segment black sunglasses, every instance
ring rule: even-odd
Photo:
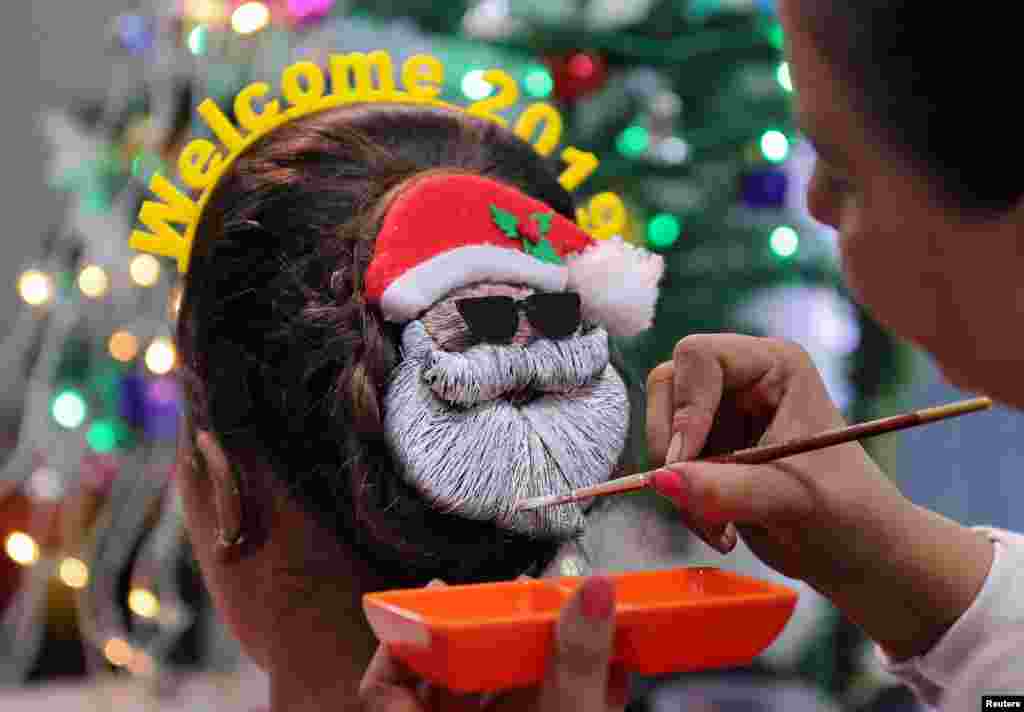
[[[519,327],[519,312],[523,312],[534,329],[547,338],[558,339],[570,337],[581,324],[581,297],[575,293],[565,292],[561,293],[536,293],[520,300],[507,296],[491,296],[455,299],[456,307],[474,337],[480,341],[491,343],[507,343],[512,340]]]

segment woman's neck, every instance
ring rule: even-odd
[[[322,710],[355,710],[359,708],[357,693],[361,679],[377,647],[377,641],[366,620],[362,605],[363,594],[387,587],[372,570],[329,536],[309,537],[309,531],[296,544],[303,555],[297,578],[279,574],[276,578],[273,594],[279,605],[267,607],[266,614],[274,616],[265,625],[273,631],[266,639],[273,641],[273,648],[267,651],[272,712],[318,712]]]
[[[377,641],[366,622],[360,605],[352,606],[351,601],[319,602],[323,609],[314,609],[312,599],[310,607],[278,617],[280,647],[271,652],[269,668],[271,705],[272,712],[319,712],[323,710],[339,711],[359,709],[357,694],[360,681],[376,649]]]

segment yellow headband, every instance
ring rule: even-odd
[[[514,78],[502,70],[492,69],[483,73],[483,79],[497,89],[493,94],[464,108],[438,100],[444,80],[444,67],[436,57],[416,54],[403,63],[399,72],[402,88],[397,88],[393,60],[386,51],[330,55],[328,62],[331,90],[328,95],[325,71],[313,62],[301,61],[286,68],[279,82],[286,108],[279,99],[268,100],[259,111],[253,101],[268,96],[272,87],[263,81],[250,84],[237,95],[233,106],[238,125],[234,125],[211,98],[201,102],[197,111],[220,144],[207,139],[194,139],[183,148],[177,164],[181,183],[201,194],[196,202],[157,172],[148,187],[161,201],[145,201],[137,218],[149,231],[133,230],[130,240],[131,248],[176,259],[181,273],[188,271],[191,248],[200,217],[218,181],[239,155],[260,138],[289,121],[347,104],[390,102],[431,105],[460,110],[508,128],[508,121],[497,113],[512,107],[519,101],[520,89]],[[550,156],[560,144],[564,123],[560,112],[548,102],[535,102],[525,108],[512,128],[518,136],[531,144],[540,156]],[[595,239],[605,239],[622,234],[627,222],[626,208],[617,194],[605,192],[594,197],[586,207],[577,210],[577,223]],[[567,191],[574,191],[598,169],[599,161],[595,155],[568,145],[559,154],[566,167],[558,180]]]

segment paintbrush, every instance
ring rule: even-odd
[[[700,460],[704,462],[740,464],[761,464],[804,453],[881,434],[913,427],[989,408],[993,404],[989,398],[981,397],[884,418],[820,433],[816,435],[779,444],[754,447]],[[588,498],[637,490],[650,486],[654,471],[620,478],[598,485],[578,489],[566,494],[543,496],[523,500],[517,504],[517,512],[576,502]]]

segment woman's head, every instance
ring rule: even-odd
[[[963,15],[908,2],[825,0],[780,0],[779,13],[785,29],[800,123],[818,150],[819,160],[808,194],[812,215],[839,230],[844,270],[854,292],[881,322],[930,351],[952,382],[1024,404],[1024,394],[1006,391],[1024,354],[1024,343],[1005,336],[1019,310],[1020,236],[1024,223],[1020,207],[1024,179],[997,167],[1014,148],[1012,118],[1000,105],[1003,94],[999,72],[1005,45],[1000,41],[974,35],[963,25]]]
[[[391,586],[420,585],[437,576],[451,582],[508,578],[551,560],[564,537],[537,538],[488,521],[476,521],[437,511],[400,474],[399,460],[385,424],[389,383],[407,359],[402,349],[402,326],[386,322],[377,306],[366,301],[363,281],[374,252],[377,232],[392,200],[416,181],[438,172],[478,174],[499,181],[543,202],[570,220],[575,216],[572,199],[533,148],[494,124],[442,109],[372,103],[335,109],[281,126],[242,155],[216,188],[198,229],[180,312],[178,338],[193,426],[215,433],[235,465],[258,471],[262,462],[309,516]],[[421,319],[432,339],[455,353],[466,336],[445,317],[451,306],[443,302]],[[508,285],[479,284],[461,296],[508,292]],[[439,448],[428,432],[416,441],[429,462]]]

